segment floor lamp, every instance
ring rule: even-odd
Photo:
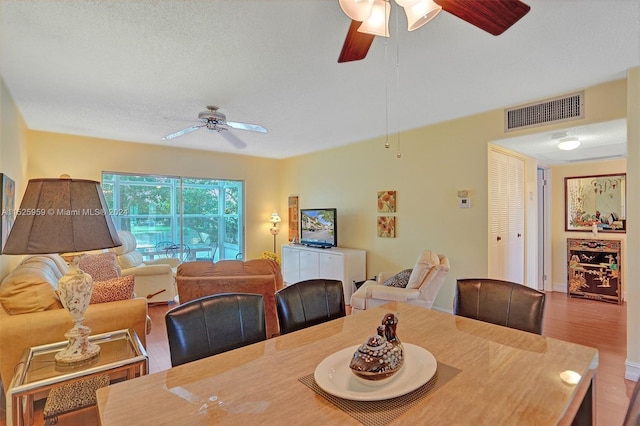
[[[274,241],[273,242],[273,252],[276,253],[276,239],[280,229],[277,226],[278,223],[281,222],[281,219],[275,211],[271,216],[269,220],[270,223],[271,221],[272,226],[270,229],[270,231],[273,236]]]

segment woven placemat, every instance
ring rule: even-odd
[[[423,398],[439,388],[456,376],[461,370],[438,361],[436,373],[433,378],[419,388],[407,394],[391,399],[379,401],[356,401],[339,398],[324,391],[319,387],[315,381],[313,373],[299,378],[301,382],[342,410],[366,426],[384,426],[391,422],[415,405]]]

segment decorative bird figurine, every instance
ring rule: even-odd
[[[402,344],[396,333],[396,329],[398,321],[397,316],[392,313],[387,313],[382,320],[382,325],[378,326],[376,335],[369,337],[365,343],[359,346],[352,358],[350,364],[351,371],[359,378],[374,382],[389,378],[400,370],[404,363],[404,353]]]

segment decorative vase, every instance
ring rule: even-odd
[[[383,317],[382,324],[377,329],[377,334],[368,338],[366,342],[359,347],[352,357],[350,364],[350,369],[359,381],[367,385],[374,386],[378,386],[384,384],[398,372],[404,364],[404,352],[402,344],[396,333],[396,329],[398,320],[396,315],[389,313]]]
[[[595,223],[593,223],[592,226],[592,234],[594,238],[597,238],[598,234],[598,225]]]
[[[56,363],[66,365],[86,362],[98,356],[101,348],[87,339],[92,329],[83,325],[84,314],[90,302],[93,283],[92,277],[79,269],[72,263],[70,270],[59,280],[58,285],[57,293],[64,308],[68,311],[74,322],[74,326],[64,334],[69,341],[67,347],[55,355]]]

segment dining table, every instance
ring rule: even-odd
[[[400,302],[391,303],[128,381],[114,384],[97,390],[97,405],[100,425],[203,425],[220,424],[245,425],[266,424],[342,425],[351,424],[377,425],[396,424],[468,425],[565,425],[578,419],[580,424],[593,424],[595,417],[595,381],[598,362],[598,349]],[[378,328],[388,312],[397,317],[396,334],[404,349],[404,366],[382,385],[365,384],[350,371],[349,364],[354,352],[371,337],[378,334]]]

